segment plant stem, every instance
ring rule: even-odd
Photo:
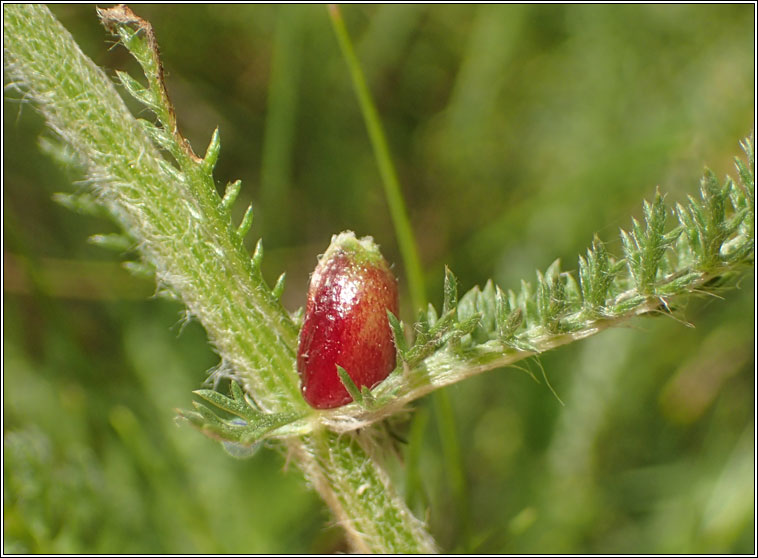
[[[320,430],[306,438],[294,449],[307,476],[334,512],[341,526],[345,529],[353,544],[353,550],[358,553],[433,553],[437,551],[434,541],[426,531],[422,522],[415,518],[393,488],[387,475],[380,467],[372,466],[370,443],[365,442],[358,436],[348,436],[324,430]]]
[[[131,115],[110,80],[80,50],[71,36],[44,6],[19,4],[4,6],[5,63],[9,82],[40,109],[52,129],[77,152],[100,202],[118,219],[129,235],[138,241],[143,258],[155,267],[159,285],[176,293],[203,325],[217,351],[243,381],[247,392],[264,411],[308,410],[300,394],[294,360],[297,343],[297,328],[263,281],[246,252],[211,183],[169,168],[138,121]],[[435,550],[431,539],[393,491],[381,467],[351,435],[339,436],[321,431],[286,442],[291,454],[345,527],[352,547],[365,552],[429,552]]]
[[[329,13],[339,44],[348,66],[379,169],[385,193],[407,275],[407,280],[414,311],[425,307],[427,298],[421,265],[412,230],[401,192],[396,172],[381,122],[376,108],[338,6],[330,4]]]
[[[52,129],[76,150],[101,201],[117,216],[129,234],[139,240],[144,258],[155,267],[159,284],[169,287],[184,300],[190,312],[201,320],[218,351],[242,372],[260,406],[267,409],[301,408],[296,373],[290,368],[297,331],[282,308],[257,285],[250,285],[251,266],[247,256],[230,235],[231,223],[225,223],[209,196],[196,196],[194,189],[165,170],[160,156],[141,126],[131,115],[109,79],[78,48],[73,39],[44,7],[36,5],[13,5],[6,8],[4,33],[9,74],[31,99],[36,100]]]
[[[427,299],[416,242],[408,217],[406,208],[395,169],[379,115],[369,89],[360,63],[356,55],[348,32],[337,5],[329,5],[329,12],[343,55],[349,68],[358,100],[374,151],[375,158],[381,174],[383,186],[407,272],[407,280],[414,310],[418,311],[426,307]],[[445,456],[445,469],[449,481],[453,487],[454,498],[461,519],[466,529],[468,504],[465,482],[462,472],[462,460],[459,449],[458,436],[455,427],[455,417],[449,396],[445,391],[440,390],[433,394],[434,407]]]
[[[292,239],[293,234],[292,217],[288,202],[291,196],[292,166],[299,89],[298,84],[300,67],[303,12],[301,6],[281,5],[277,11],[276,26],[271,64],[271,75],[269,83],[262,155],[260,197],[264,213],[277,211],[278,219],[264,219],[267,240],[272,239],[279,244]]]

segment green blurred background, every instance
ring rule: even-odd
[[[559,257],[572,270],[596,232],[619,254],[618,233],[659,185],[670,203],[695,193],[703,166],[734,175],[732,160],[754,120],[754,5],[543,5],[347,6],[342,9],[385,126],[421,252],[430,298],[439,305],[444,264],[455,270],[462,292],[491,278],[511,289]],[[81,177],[42,154],[37,142],[45,127],[32,108],[8,97],[4,100],[3,277],[4,552],[150,553],[327,552],[347,550],[323,504],[282,456],[265,448],[250,460],[235,460],[191,428],[174,424],[175,408],[191,406],[192,394],[218,360],[196,322],[184,325],[181,305],[152,297],[155,287],[122,271],[118,256],[86,243],[88,235],[116,231],[114,225],[67,211],[50,200],[53,193],[82,190]],[[695,329],[666,318],[641,320],[542,356],[541,364],[564,404],[519,369],[496,370],[447,389],[454,422],[447,427],[431,397],[418,402],[403,447],[407,468],[392,468],[414,511],[427,519],[442,548],[450,552],[533,553],[749,553],[754,551],[754,276],[750,274],[720,298],[691,299],[679,310]],[[139,5],[135,10],[154,24],[181,127],[199,153],[218,124],[223,142],[216,181],[244,180],[237,217],[251,200],[257,209],[251,242],[263,235],[266,251],[264,273],[271,282],[286,270],[285,306],[293,310],[303,304],[308,275],[332,234],[348,228],[375,237],[403,281],[403,270],[372,152],[325,6]],[[138,73],[134,61],[100,28],[93,5],[53,5],[51,9],[99,66]],[[402,293],[403,318],[414,319],[406,291]],[[525,363],[540,379],[539,365]]]

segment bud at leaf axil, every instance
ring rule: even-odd
[[[301,390],[306,401],[315,408],[324,409],[338,407],[351,402],[352,398],[338,375],[337,366],[343,367],[359,390],[363,385],[370,389],[385,379],[395,367],[396,351],[386,310],[398,315],[398,296],[397,281],[371,237],[356,238],[353,232],[348,231],[332,237],[330,246],[320,259],[311,278],[302,328],[300,332],[297,359],[297,366],[301,379]]]

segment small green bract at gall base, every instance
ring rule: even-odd
[[[370,236],[358,240],[350,230],[334,236],[329,247],[318,263],[310,282],[303,325],[300,331],[297,362],[303,396],[310,405],[318,409],[327,409],[341,406],[351,402],[352,398],[338,375],[337,366],[343,367],[359,390],[364,386],[372,388],[386,378],[394,368],[396,351],[386,311],[398,314],[398,296],[397,281]]]

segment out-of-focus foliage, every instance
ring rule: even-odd
[[[617,235],[658,185],[672,203],[696,194],[703,164],[735,176],[732,160],[754,117],[753,5],[526,6],[387,6],[343,8],[388,135],[436,305],[441,301],[445,263],[455,271],[463,291],[490,278],[513,290],[559,256],[569,270],[597,233],[618,257],[623,253]],[[174,426],[174,408],[186,406],[216,360],[196,322],[184,325],[179,304],[149,298],[155,287],[120,271],[113,254],[86,243],[88,235],[114,231],[108,222],[72,213],[51,202],[53,192],[81,190],[77,175],[40,154],[41,121],[27,105],[4,100],[4,247],[4,552],[327,552],[342,549],[339,528],[325,528],[326,512],[295,471],[282,472],[286,459],[264,448],[248,461],[236,461],[190,428]],[[434,410],[423,399],[405,432],[405,468],[391,467],[417,513],[426,515],[442,548],[454,551],[536,553],[752,552],[754,515],[754,292],[751,277],[719,300],[709,297],[691,303],[675,315],[697,327],[668,318],[651,319],[551,352],[529,366],[539,379],[542,366],[565,406],[544,385],[515,370],[494,371],[449,388],[462,460],[457,470],[444,458]],[[376,237],[389,261],[400,261],[373,156],[341,55],[323,6],[139,6],[136,11],[154,24],[180,126],[200,150],[218,123],[223,147],[215,175],[221,181],[243,178],[240,212],[253,200],[258,230],[266,245],[268,282],[286,270],[285,304],[293,310],[304,303],[307,276],[330,235],[347,228]],[[111,50],[92,6],[56,5],[52,9],[90,57],[105,68],[135,70],[124,49]],[[402,317],[414,320],[406,295]]]

